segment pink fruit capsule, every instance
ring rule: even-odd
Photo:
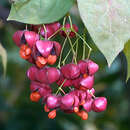
[[[47,106],[49,109],[53,109],[57,107],[58,105],[59,107],[58,99],[59,98],[53,95],[51,95],[47,97],[47,102],[46,100]]]
[[[80,69],[79,69],[78,65],[71,63],[69,64],[67,64],[61,67],[61,71],[64,77],[68,79],[74,79],[78,77],[79,77],[80,73]]]
[[[13,35],[13,40],[15,44],[19,47],[23,44],[26,44],[21,41],[23,40],[21,40],[24,33],[24,31],[20,30],[18,31],[16,31]]]
[[[45,85],[40,86],[39,90],[38,91],[43,98],[44,96],[44,100],[46,100],[46,99],[50,94],[51,96],[52,91],[51,87],[47,85],[43,84]]]
[[[74,107],[79,107],[79,97],[75,95],[74,96]]]
[[[70,106],[71,108],[74,103],[74,97],[72,95],[68,94],[67,94],[61,98],[61,109],[64,109],[65,110],[70,108]]]
[[[56,55],[59,56],[61,52],[61,46],[59,42],[53,41],[52,41]]]
[[[48,84],[47,73],[47,68],[45,67],[43,68],[38,70],[38,72],[34,75],[36,76],[36,80],[40,82],[41,83]]]
[[[80,69],[81,74],[83,74],[87,73],[87,62],[83,60],[80,60],[78,63],[78,65]]]
[[[48,41],[44,40],[46,41],[40,40],[36,42],[36,46],[38,50],[41,54],[43,57],[48,57],[50,54],[53,47],[53,43],[50,41]]]
[[[95,98],[92,104],[92,110],[96,112],[101,112],[106,110],[107,106],[107,99],[104,97],[99,97]]]
[[[35,91],[38,90],[41,86],[42,85],[38,82],[32,81],[30,85],[30,89],[31,91]]]
[[[92,89],[94,82],[94,76],[89,76],[85,78],[84,78],[80,81],[80,85],[86,88],[87,89]]]
[[[80,82],[82,79],[82,77],[80,77],[72,80],[72,84],[75,88],[79,89],[80,83]]]
[[[32,81],[30,86],[30,90],[33,91],[34,91],[38,90],[41,95],[42,96],[43,96],[48,93],[51,93],[51,89],[50,86],[49,86],[45,84],[34,81]],[[41,90],[40,91],[40,89],[41,89]]]
[[[53,67],[51,67],[47,69],[47,75],[48,83],[51,83],[49,84],[56,82],[58,79],[59,81],[60,76],[60,72],[57,68]]]
[[[45,38],[45,37],[48,38],[55,32],[53,28],[47,24],[46,26],[45,24],[46,30],[46,34],[44,28],[42,27],[41,26],[41,30],[40,34]]]
[[[31,48],[37,43],[35,42],[39,40],[39,35],[36,33],[32,31],[25,31],[24,33],[25,39],[28,44]]]
[[[92,106],[93,100],[92,98],[88,100],[87,99],[84,105],[83,103],[83,108],[87,111],[85,112],[90,112],[92,110]]]
[[[61,26],[59,22],[53,22],[55,23],[51,23],[50,26],[54,29],[55,33]]]
[[[38,73],[38,69],[34,66],[33,66],[29,68],[27,72],[27,77],[31,80],[35,81],[36,79],[36,74]]]
[[[88,68],[88,73],[89,75],[93,75],[97,72],[99,68],[98,64],[94,63],[94,62],[90,60],[87,62]]]

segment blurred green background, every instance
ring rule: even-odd
[[[29,99],[30,90],[29,89],[29,81],[26,76],[26,70],[29,68],[30,64],[19,57],[19,49],[15,45],[12,40],[12,36],[15,31],[19,29],[24,29],[25,25],[15,22],[7,22],[6,19],[9,13],[10,7],[10,3],[6,0],[0,0],[0,41],[4,47],[7,51],[8,58],[7,71],[6,77],[3,77],[3,72],[2,63],[0,57],[0,130],[130,130],[130,111],[129,113],[130,107],[130,79],[126,85],[125,81],[127,72],[127,66],[125,56],[121,52],[114,62],[110,68],[107,67],[106,61],[104,57],[95,46],[90,37],[87,33],[87,40],[90,45],[93,49],[91,57],[95,62],[99,64],[100,68],[99,72],[96,75],[95,82],[96,96],[106,96],[108,100],[108,107],[106,111],[101,113],[97,113],[91,112],[89,113],[89,117],[87,121],[83,121],[78,117],[73,114],[65,114],[62,112],[58,112],[55,120],[49,120],[46,113],[43,111],[43,107],[40,103],[36,104],[37,103],[32,103]],[[73,23],[77,24],[79,28],[79,32],[82,32],[84,27],[80,19],[76,5],[70,11],[72,17]],[[57,37],[57,40],[62,41],[61,37]],[[79,57],[81,53],[79,50]],[[82,44],[79,43],[81,48]]]

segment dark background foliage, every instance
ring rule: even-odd
[[[19,49],[15,46],[12,40],[12,36],[15,31],[19,29],[24,29],[25,25],[20,23],[14,22],[7,22],[6,19],[9,13],[10,5],[8,1],[4,0],[0,0],[0,41],[7,51],[8,57],[7,72],[6,77],[3,77],[3,71],[1,59],[0,60],[0,130],[44,130],[42,129],[49,130],[88,130],[130,130],[130,111],[129,113],[130,105],[130,81],[127,82],[127,84],[125,83],[126,75],[126,61],[125,57],[122,52],[116,59],[110,68],[107,67],[106,60],[93,43],[88,33],[87,36],[87,40],[93,49],[93,53],[92,53],[91,57],[95,62],[99,64],[100,68],[99,72],[96,75],[95,82],[96,96],[106,96],[108,100],[108,107],[106,111],[102,113],[92,113],[94,112],[89,113],[89,118],[87,121],[83,121],[75,115],[71,114],[65,114],[58,111],[57,118],[53,120],[49,120],[46,113],[43,111],[43,107],[39,102],[38,104],[30,102],[29,97],[30,92],[29,89],[29,81],[26,76],[26,70],[29,68],[30,64],[20,58],[18,53]],[[73,22],[78,25],[80,31],[81,33],[84,28],[77,11],[76,6],[74,6],[71,11],[71,14]],[[57,37],[58,40],[62,41],[61,37]],[[81,52],[79,51],[79,57]]]

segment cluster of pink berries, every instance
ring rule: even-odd
[[[76,25],[65,24],[64,29],[60,29],[63,27],[57,22],[45,25],[44,27],[40,25],[32,26],[32,31],[25,30],[23,31],[18,31],[13,35],[13,39],[17,46],[20,47],[20,56],[24,59],[29,61],[29,62],[34,64],[34,66],[30,67],[27,72],[27,77],[31,80],[30,91],[31,89],[30,99],[34,102],[38,102],[41,98],[44,105],[45,103],[44,108],[45,112],[49,112],[48,117],[53,120],[56,116],[56,113],[59,109],[67,113],[74,113],[81,117],[85,121],[88,117],[88,113],[92,110],[96,112],[101,112],[106,110],[107,104],[107,99],[104,97],[94,97],[95,89],[93,88],[94,82],[94,75],[98,70],[98,65],[92,61],[87,59],[88,60],[80,60],[77,64],[72,63],[63,65],[59,68],[46,66],[49,65],[53,65],[56,61],[61,52],[62,47],[57,41],[53,41],[49,40],[49,39],[57,34],[59,29],[60,34],[65,37],[69,36],[71,38],[75,37],[76,33],[74,33],[79,31]],[[57,85],[57,90],[54,95],[52,91],[52,86],[55,82]],[[40,41],[41,36],[45,39]],[[69,88],[67,92],[65,92],[66,88]],[[71,26],[72,27],[74,31],[71,30]]]
[[[22,58],[29,61],[30,62],[34,64],[36,64],[37,67],[41,68],[48,64],[51,65],[53,65],[56,61],[58,56],[60,55],[61,47],[60,43],[59,43],[55,41],[51,41],[47,39],[47,38],[60,28],[60,24],[58,23],[53,23],[51,27],[49,23],[49,25],[46,25],[46,32],[47,36],[45,36],[45,31],[43,31],[43,27],[36,26],[32,26],[32,30],[34,31],[23,30],[22,32],[21,30],[14,33],[13,37],[13,41],[15,42],[18,47],[20,47],[20,53],[19,51],[21,58]],[[46,39],[44,40],[40,40],[40,36],[43,36]],[[38,28],[40,28],[40,35],[38,33]]]

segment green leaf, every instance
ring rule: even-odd
[[[130,77],[130,39],[125,45],[124,49],[124,53],[126,57],[127,61],[127,81]]]
[[[77,0],[78,2],[78,6],[80,13],[81,17],[91,36],[93,40],[101,52],[103,53],[107,60],[109,67],[113,61],[118,54],[123,50],[124,46],[124,45],[130,38],[130,0]]]
[[[0,55],[2,58],[2,62],[4,70],[4,76],[6,74],[6,70],[7,62],[7,55],[6,51],[3,47],[1,43],[0,44]]]
[[[7,20],[13,20],[28,24],[42,24],[51,23],[56,21],[63,17],[70,9],[74,3],[75,0],[19,0],[12,4],[11,9],[9,16]]]

